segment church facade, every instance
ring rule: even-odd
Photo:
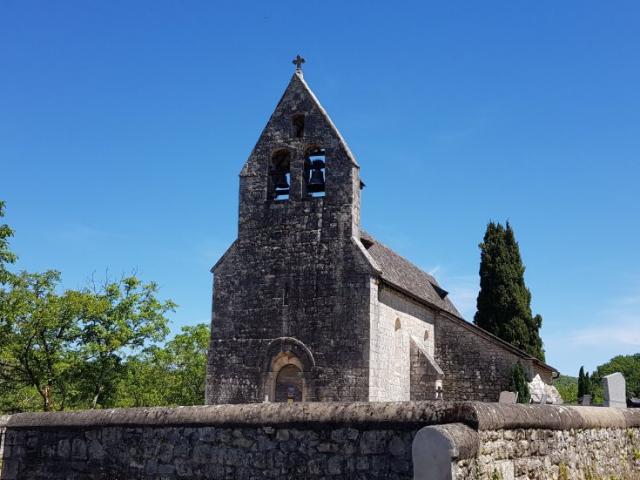
[[[546,383],[551,383],[554,369],[463,319],[436,279],[360,229],[361,169],[346,143],[304,79],[298,67],[240,174],[238,237],[212,269],[214,280],[211,331],[205,401],[210,404],[274,401],[387,401],[443,399],[497,401],[500,391],[507,389],[511,368],[519,360],[532,378],[538,373]]]

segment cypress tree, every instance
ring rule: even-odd
[[[525,370],[521,363],[517,362],[512,368],[511,372],[510,383],[508,387],[509,391],[518,392],[517,403],[530,403],[530,393]]]
[[[592,394],[592,384],[589,372],[586,372],[584,380],[584,390],[583,394],[593,395]]]
[[[578,393],[577,395],[578,399],[582,398],[585,393],[585,379],[584,368],[585,367],[581,366],[579,371],[578,378]]]
[[[542,322],[541,315],[533,316],[530,307],[531,295],[524,282],[525,267],[522,262],[517,241],[508,221],[505,228],[499,223],[489,222],[483,241],[480,245],[481,252],[480,275],[480,290],[477,300],[477,311],[474,318],[475,324],[544,362],[544,352],[539,332]]]

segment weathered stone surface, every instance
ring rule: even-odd
[[[602,382],[604,393],[604,405],[609,407],[626,408],[627,404],[626,397],[626,384],[624,376],[619,371],[603,377]]]
[[[559,406],[490,404],[474,402],[411,402],[375,403],[364,402],[351,404],[314,403],[310,404],[264,404],[169,408],[131,409],[58,413],[20,414],[0,418],[0,479],[92,479],[234,479],[245,480],[267,478],[365,478],[410,479],[413,467],[411,452],[415,433],[428,424],[438,438],[446,439],[452,474],[459,478],[491,479],[497,469],[505,479],[513,472],[514,478],[544,479],[557,478],[560,469],[567,469],[571,478],[586,478],[587,466],[595,475],[634,478],[640,468],[640,411],[628,409]]]
[[[640,428],[596,428],[553,431],[533,428],[520,430],[514,435],[512,430],[488,430],[479,432],[479,452],[475,457],[454,462],[454,478],[461,480],[472,478],[481,480],[508,479],[546,480],[551,479],[615,479],[636,480],[640,478]]]
[[[397,401],[438,399],[496,401],[501,390],[506,389],[513,364],[520,360],[532,375],[539,372],[548,383],[554,369],[465,321],[435,279],[360,229],[360,167],[340,134],[300,73],[296,71],[240,173],[238,237],[213,268],[214,278],[212,320],[205,402],[213,404],[273,401]],[[325,196],[316,196],[311,186],[311,166],[319,154],[324,160]],[[286,177],[289,187],[285,196],[280,186]]]

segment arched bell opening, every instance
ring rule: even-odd
[[[284,149],[276,151],[272,154],[269,173],[270,177],[270,196],[272,199],[283,200],[289,200],[291,180],[291,155],[289,151]]]
[[[316,197],[320,197],[325,196],[326,190],[326,153],[324,148],[316,147],[311,147],[305,156],[305,171],[306,191],[309,196]]]

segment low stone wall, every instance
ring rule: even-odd
[[[79,412],[19,414],[0,418],[0,480],[31,479],[262,479],[378,478],[385,479],[555,479],[640,478],[640,426],[640,412],[604,408],[504,405],[469,402],[397,402],[393,403],[351,403],[263,404],[83,411]]]
[[[494,480],[566,480],[573,479],[596,480],[640,480],[640,411],[610,408],[526,405],[504,405],[476,403],[474,407],[477,423],[475,430],[464,424],[425,427],[417,433],[413,446],[417,480],[430,478]],[[420,459],[444,445],[452,461],[446,468],[448,473],[437,477],[433,476],[434,462],[420,466]],[[439,455],[443,465],[446,452]]]

